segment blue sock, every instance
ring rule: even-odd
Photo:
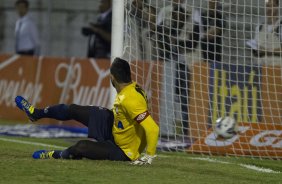
[[[54,150],[54,152],[52,156],[53,158],[58,159],[71,159],[71,156],[67,150],[68,149],[64,150]]]
[[[60,154],[61,158],[66,159],[71,159],[71,155],[67,149],[64,150],[60,152],[62,153]]]
[[[57,105],[51,106],[44,109],[35,109],[34,114],[38,119],[45,118],[52,118],[58,120],[66,121],[72,119],[69,116],[68,110],[69,106],[65,104],[59,104]]]
[[[62,158],[61,155],[63,151],[59,150],[54,150],[54,152],[52,156],[53,158],[58,159]]]

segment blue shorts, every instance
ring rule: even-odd
[[[108,150],[107,157],[107,159],[112,160],[128,161],[130,160],[122,150],[122,149],[117,146],[115,142],[113,137],[112,130],[114,120],[114,116],[112,111],[106,108],[95,106],[91,106],[90,113],[90,115],[88,125],[88,136],[89,138],[93,138],[100,142],[106,146]]]
[[[88,137],[96,139],[98,141],[105,141],[110,140],[114,142],[114,139],[112,133],[112,129],[114,120],[114,116],[112,111],[106,108],[95,106],[91,106],[90,113],[90,115],[88,125]]]

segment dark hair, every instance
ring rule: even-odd
[[[15,5],[24,4],[25,4],[25,5],[28,9],[29,5],[29,1],[27,0],[17,0],[15,4]]]
[[[127,61],[117,57],[117,59],[116,57],[111,65],[110,70],[111,73],[115,78],[118,83],[127,83],[131,82],[131,75],[130,66],[128,62]]]

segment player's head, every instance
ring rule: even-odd
[[[110,68],[111,78],[113,84],[115,87],[115,83],[121,84],[124,83],[129,83],[133,80],[131,80],[131,75],[130,66],[128,62],[127,61],[117,57],[117,58],[114,59],[113,63],[112,63]]]
[[[15,2],[15,6],[20,17],[24,16],[28,11],[29,5],[29,4],[28,0],[18,0]]]

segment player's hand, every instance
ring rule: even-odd
[[[156,156],[157,155],[152,156],[145,154],[145,155],[138,159],[130,163],[133,165],[142,165],[151,164],[153,160]]]

